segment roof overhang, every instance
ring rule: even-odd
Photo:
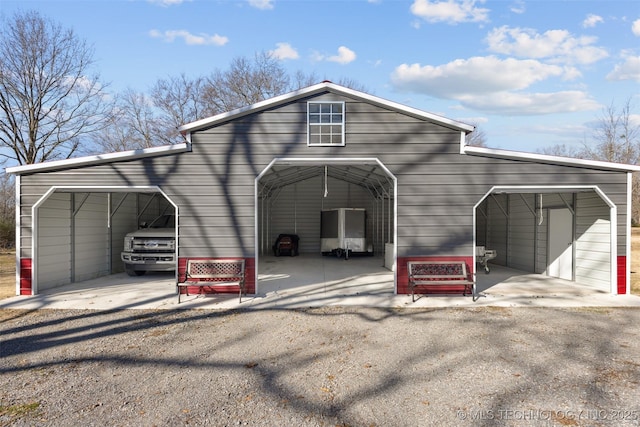
[[[539,163],[570,166],[600,170],[628,172],[640,172],[640,166],[600,161],[588,160],[557,156],[539,154],[477,147],[467,145],[463,147],[463,154],[472,155],[499,159],[525,161]]]
[[[428,120],[450,128],[468,133],[472,132],[475,128],[471,125],[460,122],[381,98],[329,82],[323,82],[318,84],[307,87],[251,105],[183,125],[178,129],[181,133],[186,134],[211,127],[227,121],[286,103],[325,92],[331,92],[358,99],[385,108],[391,109],[419,118]]]
[[[177,144],[150,148],[89,156],[41,163],[18,166],[6,168],[6,173],[14,174],[18,175],[32,173],[41,172],[78,167],[89,166],[119,161],[124,161],[184,152],[191,150],[190,144],[186,143]]]

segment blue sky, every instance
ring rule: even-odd
[[[0,13],[9,17],[17,10],[35,10],[73,30],[96,49],[94,55],[102,80],[111,83],[110,90],[119,91],[128,88],[147,93],[156,80],[182,74],[195,77],[226,69],[232,59],[268,50],[278,56],[287,70],[301,70],[336,82],[343,77],[357,81],[371,94],[460,121],[480,124],[490,147],[529,152],[558,144],[579,145],[590,138],[590,129],[601,116],[604,108],[612,104],[621,106],[633,95],[634,117],[640,124],[640,1],[632,0],[579,1],[535,0],[530,1],[430,0],[191,0],[65,0],[0,0]]]

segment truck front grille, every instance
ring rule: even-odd
[[[132,243],[132,252],[137,253],[173,253],[175,249],[174,239],[150,238],[146,238],[144,239],[134,239]]]

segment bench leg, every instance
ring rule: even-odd
[[[245,294],[245,286],[244,279],[242,279],[242,280],[239,284],[239,303],[243,302],[242,301],[242,295]]]

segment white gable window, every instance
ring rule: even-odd
[[[308,102],[308,146],[345,146],[344,133],[344,102]]]

